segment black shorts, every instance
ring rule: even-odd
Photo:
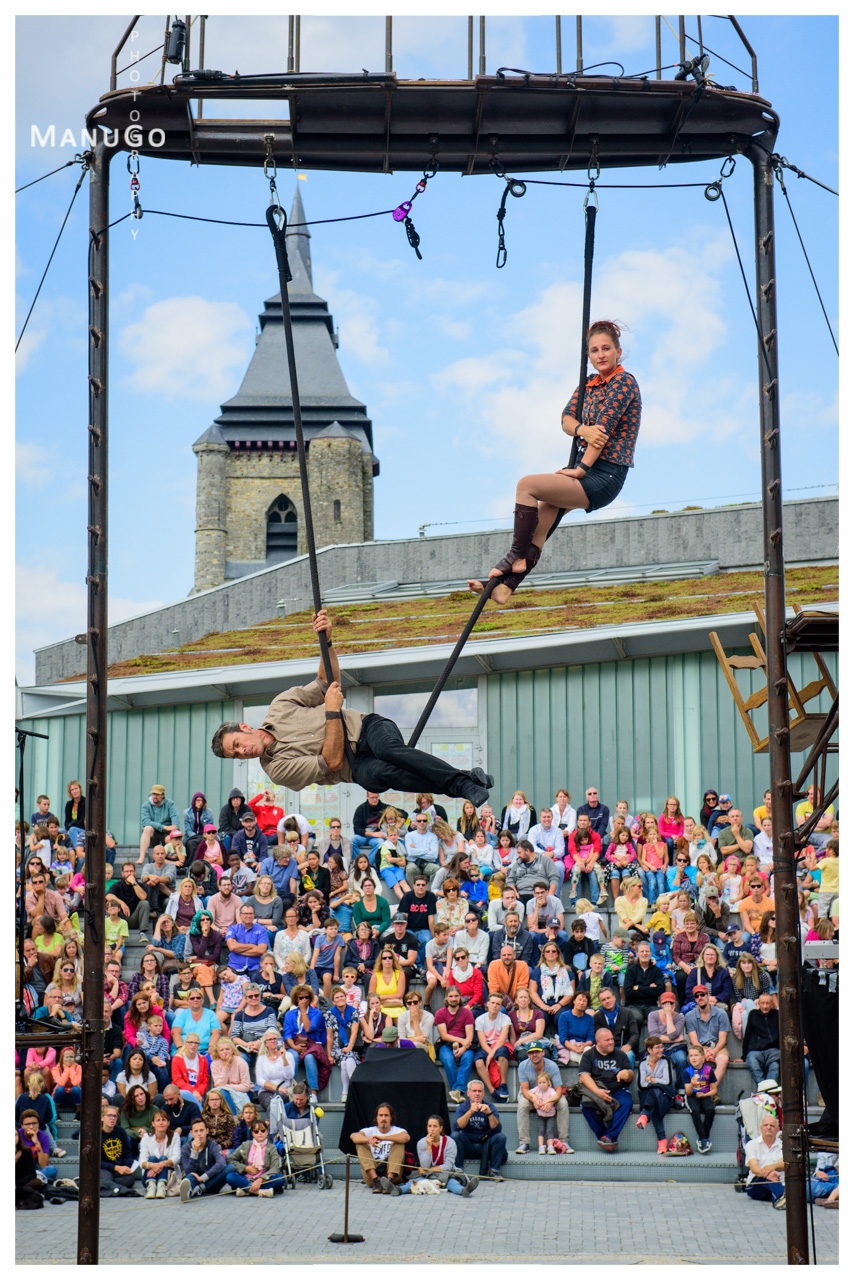
[[[625,465],[616,464],[600,458],[591,467],[588,473],[579,481],[589,501],[588,514],[610,504],[619,494],[624,484],[629,468]]]

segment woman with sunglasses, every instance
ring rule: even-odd
[[[256,1061],[255,1074],[258,1101],[263,1110],[269,1113],[270,1105],[275,1096],[280,1096],[285,1103],[289,1100],[289,1091],[294,1079],[294,1066],[289,1055],[285,1054],[283,1041],[277,1030],[268,1030],[262,1036],[261,1047]]]
[[[452,952],[452,963],[448,979],[449,986],[456,987],[461,998],[462,1007],[469,1010],[475,1019],[485,1011],[486,1000],[484,979],[481,972],[472,962],[469,952],[462,946],[454,946]]]
[[[459,882],[451,877],[446,877],[442,886],[442,896],[438,898],[435,919],[437,924],[445,924],[452,935],[464,928],[468,902],[461,897],[461,890]]]
[[[328,865],[330,854],[335,853],[340,855],[345,866],[350,864],[352,857],[352,844],[351,839],[343,834],[341,818],[334,817],[329,820],[328,833],[320,841],[317,847],[323,865]]]
[[[269,1126],[266,1120],[256,1118],[252,1123],[252,1139],[244,1143],[231,1154],[225,1176],[226,1185],[233,1188],[238,1197],[250,1195],[262,1198],[272,1198],[275,1193],[284,1191],[285,1179],[281,1172],[281,1158],[275,1144],[269,1137]]]
[[[718,807],[719,794],[714,788],[708,788],[704,793],[703,800],[700,811],[700,824],[706,828],[709,828],[710,820],[713,814]]]
[[[403,998],[406,985],[406,978],[397,956],[389,945],[382,946],[369,984],[369,994],[377,994],[380,998],[381,1005],[388,1024],[397,1020],[404,1011]]]
[[[417,1047],[427,1052],[432,1061],[435,1061],[435,1050],[434,1045],[436,1037],[433,1014],[425,1008],[421,994],[416,991],[409,991],[404,998],[405,1010],[398,1020],[398,1028],[401,1039],[406,1038],[414,1042]]]
[[[295,1072],[303,1062],[310,1091],[310,1105],[317,1105],[317,1092],[327,1086],[331,1073],[331,1066],[326,1051],[326,1025],[322,1014],[314,1003],[314,995],[310,987],[303,985],[294,988],[291,994],[292,1006],[285,1015],[282,1035]]]
[[[558,1017],[563,1010],[571,1007],[575,986],[571,971],[567,968],[557,942],[549,941],[542,947],[539,965],[532,969],[529,988],[532,1003],[546,1015],[547,1035],[551,1037],[556,1034]]]
[[[665,870],[665,885],[666,891],[672,894],[681,891],[687,892],[692,902],[697,898],[697,872],[695,867],[691,865],[690,854],[684,839],[680,839],[677,843],[674,864]]]

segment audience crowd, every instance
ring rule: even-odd
[[[200,791],[182,812],[157,783],[142,806],[138,852],[122,857],[109,838],[106,900],[101,1172],[106,1194],[142,1185],[147,1199],[225,1194],[271,1196],[285,1186],[282,1148],[271,1115],[305,1119],[338,1067],[341,1102],[365,1053],[414,1045],[443,1068],[453,1108],[451,1133],[433,1116],[425,1134],[405,1132],[386,1103],[372,1125],[353,1135],[365,1183],[377,1194],[419,1193],[425,1180],[464,1197],[478,1186],[462,1172],[463,1159],[479,1160],[480,1176],[498,1177],[508,1151],[497,1104],[509,1102],[508,1069],[517,1071],[517,1154],[569,1155],[570,1105],[577,1106],[603,1152],[614,1152],[637,1100],[637,1129],[651,1128],[659,1154],[669,1150],[663,1118],[674,1108],[689,1111],[699,1154],[709,1153],[720,1088],[732,1061],[745,1062],[758,1095],[779,1090],[779,1030],[770,793],[750,813],[710,788],[693,818],[669,795],[658,812],[632,812],[624,799],[609,807],[592,785],[576,810],[565,788],[539,810],[518,790],[499,811],[465,802],[453,827],[443,806],[425,792],[410,814],[368,792],[347,835],[339,818],[317,833],[301,813],[286,814],[267,790],[249,800],[235,787],[217,814]],[[72,780],[61,819],[45,794],[16,837],[18,912],[25,920],[23,983],[25,1008],[50,1032],[81,1027],[85,796]],[[16,1060],[16,1201],[23,1204],[57,1177],[59,1113],[81,1114],[81,1069],[76,1049],[31,1048]],[[838,820],[829,805],[797,863],[802,941],[838,938]],[[785,1205],[777,1116],[767,1116],[747,1149],[750,1195]],[[801,822],[822,799],[811,790],[796,817]],[[577,1084],[566,1086],[560,1067],[578,1066]],[[404,1169],[407,1145],[416,1163]]]

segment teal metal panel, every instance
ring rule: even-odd
[[[627,799],[633,812],[647,807],[660,812],[667,794],[676,793],[684,811],[697,817],[706,785],[730,793],[748,814],[760,800],[769,780],[767,754],[755,754],[713,652],[556,668],[538,672],[495,674],[487,678],[487,730],[490,770],[496,777],[495,797],[502,805],[520,787],[537,808],[551,801],[557,786],[568,785],[575,806],[583,801],[587,785],[598,785],[603,800],[612,808],[618,797]],[[816,678],[818,672],[810,655],[794,654],[790,660],[790,675],[799,688]],[[738,672],[739,683],[746,695],[762,686],[761,672]],[[810,709],[826,711],[832,699],[824,693]],[[806,757],[803,753],[792,757],[793,776],[797,775]],[[837,655],[828,655],[827,667],[836,680]],[[828,784],[836,777],[836,760],[831,756]],[[762,711],[755,718],[761,735],[766,731]]]
[[[154,782],[161,782],[181,813],[188,806],[194,790],[203,791],[216,815],[233,785],[233,762],[215,758],[210,750],[210,739],[218,724],[235,716],[233,702],[219,702],[114,712],[108,716],[107,811],[109,828],[119,844],[136,843],[140,830],[140,808]],[[34,811],[36,795],[44,791],[50,796],[53,812],[63,815],[68,780],[79,779],[85,790],[85,718],[81,716],[59,716],[21,723],[22,727],[50,735],[48,741],[28,740],[25,779],[28,812]]]

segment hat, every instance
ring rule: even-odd
[[[727,936],[732,936],[739,932],[741,928],[740,924],[735,923],[731,923],[726,928],[725,932]]]
[[[399,1036],[398,1029],[394,1026],[386,1026],[382,1033],[382,1040],[386,1043],[392,1043],[398,1040]]]
[[[692,988],[692,994],[696,995],[699,991],[700,992],[708,994],[708,988],[702,984],[698,984]]]
[[[719,795],[718,800],[719,803],[732,803],[731,796],[725,793]]]
[[[666,943],[667,936],[663,930],[657,930],[652,935],[652,941],[655,945],[660,947]]]
[[[203,828],[203,833],[212,832],[216,832],[216,826],[213,824],[205,824]]]
[[[151,794],[156,793],[165,794],[165,788],[160,784],[153,784],[151,788]]]
[[[174,828],[169,831],[168,835],[170,839],[176,836],[180,836],[183,834],[176,828]]]
[[[781,1092],[781,1084],[773,1079],[767,1079],[760,1082],[756,1087],[756,1092],[761,1093],[774,1093]]]
[[[254,823],[256,820],[255,814],[251,810],[247,813],[242,815],[240,821],[245,822],[249,821]]]
[[[397,912],[392,917],[391,924],[401,923],[408,924],[408,917],[405,913]]]
[[[612,937],[618,937],[625,941],[631,941],[631,935],[629,931],[619,926],[612,931]]]
[[[676,1004],[676,998],[674,994],[670,992],[663,992],[660,998],[660,1002],[666,1002]]]
[[[552,916],[547,918],[546,923],[546,928],[560,928],[560,920],[557,916]]]
[[[531,1041],[528,1046],[528,1054],[535,1053],[543,1053],[545,1050],[542,1042],[536,1041]]]

